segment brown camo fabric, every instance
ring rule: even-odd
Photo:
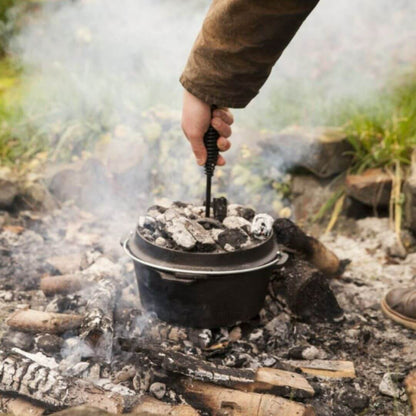
[[[256,96],[269,75],[273,66],[306,18],[320,0],[213,0],[202,27],[193,47],[184,71],[180,79],[184,88],[208,104],[215,104],[221,107],[243,108]]]

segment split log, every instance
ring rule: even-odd
[[[66,294],[75,292],[85,287],[90,284],[81,274],[65,274],[67,275],[52,276],[48,276],[41,279],[40,284],[40,288],[46,296],[50,296],[56,294]]]
[[[412,408],[412,416],[416,416],[416,370],[414,370],[406,377],[405,382],[406,391],[410,401]]]
[[[91,296],[86,305],[86,312],[81,326],[80,335],[81,339],[85,340],[93,347],[96,354],[107,362],[111,361],[113,337],[113,316],[114,312],[117,288],[115,282],[108,279],[103,279],[93,286]]]
[[[304,256],[304,258],[315,266],[318,270],[327,275],[340,275],[343,271],[342,269],[345,263],[341,262],[337,256],[316,238],[309,236],[294,223],[290,219],[280,218],[275,220],[273,226],[275,235],[278,243],[283,245],[289,249],[295,251]]]
[[[39,311],[31,309],[27,309],[25,310],[19,310],[15,312],[8,318],[6,322],[9,327],[22,331],[37,333],[45,333],[58,334],[63,333],[69,330],[75,329],[80,327],[83,319],[81,315],[55,313]]]
[[[137,340],[132,343],[130,340],[123,340],[119,340],[123,350],[139,352],[144,352],[153,363],[167,371],[184,375],[197,380],[215,383],[228,386],[232,386],[237,383],[253,383],[255,380],[255,371],[251,369],[241,369],[231,368],[224,366],[219,366],[196,357],[179,352],[167,350],[160,347]]]
[[[267,393],[297,399],[301,399],[313,397],[315,393],[313,388],[303,375],[297,373],[271,368],[260,368],[256,370],[255,382],[247,384],[241,383],[235,385],[232,387],[239,390],[248,392]]]
[[[343,311],[339,305],[335,296],[329,286],[327,278],[317,269],[309,263],[305,261],[292,258],[283,267],[276,269],[275,274],[278,279],[273,285],[273,287],[283,282],[283,288],[279,287],[276,291],[282,293],[286,298],[288,305],[293,312],[306,320],[323,320],[330,321],[340,319],[343,315]]]
[[[86,403],[96,407],[110,412],[121,413],[128,404],[125,397],[119,394],[113,393],[97,386],[90,382],[76,378],[63,376],[57,371],[38,364],[27,358],[22,357],[18,355],[0,352],[0,392],[17,394],[39,402],[46,407],[52,407],[57,408],[77,406]]]
[[[354,363],[350,361],[336,360],[289,360],[284,362],[292,366],[301,369],[305,373],[311,375],[320,377],[339,378],[356,378]]]
[[[192,407],[188,405],[183,404],[179,405],[172,405],[158,400],[154,398],[149,396],[144,396],[136,406],[134,406],[131,413],[136,416],[140,416],[142,414],[148,416],[198,416],[199,412]]]
[[[271,395],[248,392],[243,392],[187,379],[188,380],[182,380],[181,385],[183,389],[183,394],[186,399],[193,407],[216,414],[229,410],[229,414],[241,416],[268,416],[272,415],[287,416],[314,416],[316,412],[311,408],[299,403]]]
[[[46,409],[40,406],[34,404],[27,400],[22,399],[22,398],[0,395],[0,407],[3,411],[11,413],[14,416],[42,416],[45,412]]]

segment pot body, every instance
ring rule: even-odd
[[[166,272],[147,266],[135,261],[134,265],[142,304],[147,311],[155,312],[159,319],[178,325],[199,328],[212,328],[224,326],[231,326],[237,322],[247,320],[255,316],[263,305],[271,272],[270,268],[251,272],[232,274],[219,277],[211,276],[200,276],[196,279],[183,278],[179,274]]]

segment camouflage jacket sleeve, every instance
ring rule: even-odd
[[[180,80],[184,88],[208,104],[234,108],[244,108],[256,94],[269,76],[273,66],[308,15],[320,0],[213,0],[200,32],[194,44],[185,68]]]

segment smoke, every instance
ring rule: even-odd
[[[178,111],[181,104],[181,88],[178,79],[209,4],[209,1],[125,0],[82,0],[45,4],[35,17],[31,19],[12,43],[15,54],[20,57],[27,76],[27,92],[23,110],[38,130],[49,133],[56,154],[65,150],[67,156],[80,155],[85,148],[97,150],[96,140],[102,145],[105,163],[117,164],[113,158],[118,157],[120,165],[132,162],[129,171],[114,170],[128,189],[149,199],[154,195],[176,199],[201,200],[204,181],[202,171],[195,166],[188,144],[180,131],[177,112],[164,119],[175,126],[168,131],[150,109],[155,107]],[[260,94],[246,110],[237,110],[237,127],[252,126],[278,129],[290,124],[325,124],[330,122],[326,109],[345,99],[360,101],[368,98],[385,85],[392,73],[401,70],[415,58],[414,44],[415,38],[414,20],[416,5],[412,0],[391,1],[387,0],[321,0],[281,58]],[[234,185],[242,182],[241,175],[250,176],[244,166],[234,170],[232,164],[223,171],[217,190],[225,190],[241,202],[246,202],[251,192],[265,193],[264,183],[244,193]],[[229,161],[239,160],[241,142],[249,135],[237,132],[233,140],[237,144],[230,152]],[[247,144],[251,146],[258,139],[255,133]],[[107,198],[107,204],[114,204],[114,198]]]

